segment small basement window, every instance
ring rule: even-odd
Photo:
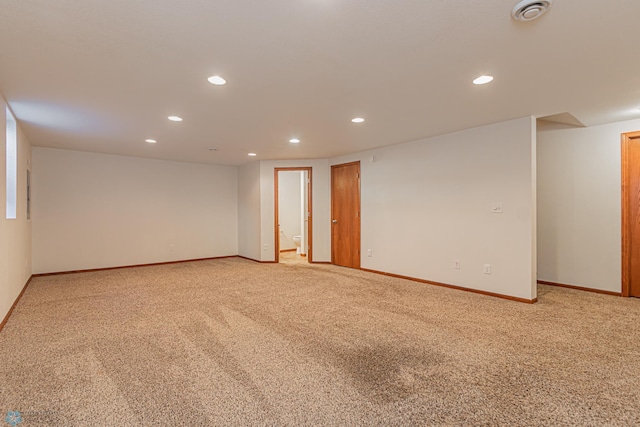
[[[6,219],[16,219],[17,215],[17,128],[17,124],[15,119],[8,107],[6,109]]]

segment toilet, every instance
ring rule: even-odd
[[[296,254],[301,254],[301,236],[299,235],[297,236],[293,236],[293,240],[295,245],[296,245]]]

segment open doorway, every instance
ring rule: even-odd
[[[276,168],[274,177],[275,189],[274,195],[275,199],[275,262],[280,263],[295,264],[312,262],[312,217],[311,213],[312,187],[312,167],[296,167],[294,168]]]

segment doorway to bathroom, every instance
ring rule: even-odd
[[[275,200],[275,262],[280,263],[295,264],[312,262],[312,209],[311,205],[312,195],[312,167],[294,167],[292,168],[275,168],[274,182],[275,186],[274,196]]]

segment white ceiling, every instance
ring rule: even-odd
[[[262,159],[325,158],[408,141],[527,115],[543,116],[569,112],[587,126],[640,117],[640,47],[636,31],[640,8],[639,0],[555,0],[552,9],[537,21],[526,23],[512,21],[509,13],[518,0],[146,0],[0,0],[0,88],[33,145],[164,159],[235,165],[256,161],[246,156],[252,150]],[[470,81],[482,74],[495,75],[494,83],[475,87]],[[227,86],[211,86],[206,78],[215,73],[227,78]],[[359,115],[368,119],[364,124],[354,125],[349,120]],[[167,115],[183,116],[183,123],[168,122]],[[303,142],[296,147],[287,141],[298,136]],[[155,145],[144,143],[146,137],[159,140]]]

